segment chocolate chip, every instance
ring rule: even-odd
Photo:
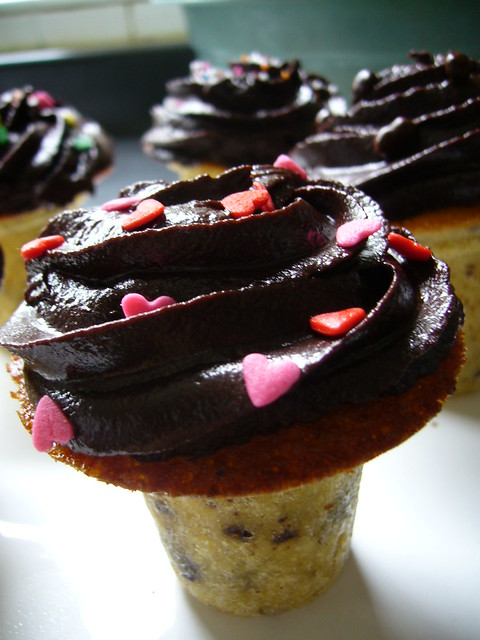
[[[172,552],[172,557],[173,563],[181,577],[191,582],[196,582],[201,581],[201,571],[199,565],[191,560],[190,558],[183,553],[177,550]]]
[[[228,536],[243,542],[249,541],[253,537],[253,533],[247,530],[240,524],[232,524],[226,526],[222,531]]]
[[[280,544],[294,538],[298,536],[298,532],[295,530],[287,527],[282,531],[278,533],[274,533],[272,540],[274,544]]]
[[[389,160],[397,159],[406,155],[414,149],[418,140],[418,132],[416,126],[411,120],[401,117],[397,117],[389,124],[379,129],[374,140],[374,150],[377,155]]]
[[[368,96],[377,82],[377,78],[374,72],[364,69],[358,72],[354,78],[352,84],[352,102],[354,103],[359,101]]]
[[[451,51],[446,55],[445,68],[447,77],[453,81],[464,81],[469,78],[472,68],[471,60],[464,54]]]

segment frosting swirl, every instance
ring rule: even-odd
[[[333,179],[357,186],[379,202],[389,219],[405,218],[420,212],[450,206],[475,204],[480,198],[479,166],[480,140],[480,63],[464,54],[453,52],[435,55],[425,52],[410,53],[411,64],[394,66],[377,73],[365,70],[359,71],[352,85],[352,105],[344,117],[331,118],[322,131],[297,144],[290,154],[315,178]]]
[[[36,91],[31,87],[13,89],[0,94],[0,214],[21,212],[43,206],[66,205],[78,194],[93,191],[94,180],[112,165],[112,143],[98,124],[85,118],[73,107],[65,104],[43,91]]]
[[[152,127],[142,138],[145,153],[161,161],[177,161],[188,165],[206,161],[226,166],[233,166],[243,163],[272,163],[277,156],[314,131],[316,118],[322,119],[332,110],[344,112],[344,101],[336,94],[336,88],[323,77],[306,73],[296,60],[284,62],[257,54],[252,54],[230,62],[229,69],[220,69],[207,62],[197,61],[191,63],[189,76],[170,81],[166,86],[167,95],[163,102],[152,109]]]
[[[138,183],[122,191],[120,199],[91,210],[66,211],[52,220],[42,234],[43,250],[27,259],[28,283],[25,300],[0,332],[0,344],[23,359],[25,384],[33,406],[45,395],[53,400],[73,426],[73,436],[67,445],[71,450],[96,456],[123,455],[165,459],[178,454],[201,454],[294,424],[315,420],[337,407],[403,391],[436,367],[452,345],[462,320],[462,309],[450,286],[447,266],[433,257],[421,262],[405,258],[389,242],[390,227],[376,203],[360,191],[329,182],[309,182],[298,173],[274,166],[241,166],[213,178],[203,175],[191,181]],[[257,406],[246,388],[245,357],[261,353],[273,367],[288,362],[296,378],[273,398]],[[313,316],[353,308],[362,308],[366,314],[357,326],[331,337],[313,330],[308,319]],[[168,303],[127,313],[121,308],[127,294],[137,294],[147,301],[166,297]],[[261,190],[263,206],[251,214],[233,215],[232,194],[253,202]],[[352,227],[357,235],[350,244],[338,241],[340,231]],[[136,226],[127,230],[134,215]],[[47,239],[55,239],[46,250]]]

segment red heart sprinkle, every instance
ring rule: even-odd
[[[253,188],[258,191],[264,193],[265,199],[265,203],[261,207],[262,211],[265,212],[274,211],[275,207],[272,199],[268,191],[264,185],[259,182],[253,182]]]
[[[20,250],[22,258],[25,260],[30,260],[42,256],[47,250],[56,248],[62,245],[66,240],[60,235],[53,235],[51,236],[46,236],[38,238],[28,242],[22,246]]]
[[[432,254],[430,249],[400,234],[393,232],[389,232],[388,239],[390,246],[404,257],[408,259],[419,261],[428,261]]]
[[[138,204],[134,212],[128,215],[124,220],[121,227],[126,231],[131,231],[143,226],[157,218],[163,213],[165,206],[161,203],[154,199],[145,199]]]
[[[363,308],[353,307],[334,312],[325,313],[314,316],[310,320],[310,326],[315,332],[330,336],[340,336],[345,334],[351,329],[361,322],[366,317],[366,313]]]
[[[256,187],[247,191],[237,192],[229,195],[222,199],[222,204],[234,218],[238,218],[252,215],[256,210],[261,209],[271,201],[271,198],[266,188],[261,188]]]
[[[100,209],[107,211],[123,211],[131,207],[136,206],[143,200],[138,197],[133,196],[131,197],[125,197],[113,199],[108,201],[101,205]]]
[[[377,218],[353,220],[339,226],[336,233],[336,240],[338,245],[343,248],[352,248],[380,229],[382,225],[381,220]]]
[[[74,434],[73,426],[57,404],[48,396],[44,395],[40,400],[37,405],[33,421],[32,430],[32,442],[36,449],[43,452],[49,451],[56,443],[65,444],[71,440]]]

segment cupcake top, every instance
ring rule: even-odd
[[[142,142],[145,153],[163,162],[175,161],[186,165],[208,162],[228,167],[244,163],[271,163],[299,140],[314,132],[316,119],[323,119],[330,111],[343,112],[346,105],[333,86],[323,77],[306,73],[296,60],[285,62],[258,54],[252,54],[231,62],[228,69],[220,69],[207,62],[195,61],[190,64],[190,76],[170,81],[167,85],[167,95],[163,102],[152,109],[152,127],[144,136]]]
[[[423,211],[459,205],[468,206],[479,202],[480,196],[480,63],[464,54],[451,51],[445,54],[432,55],[427,52],[410,53],[411,64],[397,65],[377,73],[364,70],[358,73],[352,85],[352,105],[345,116],[331,119],[322,132],[307,138],[291,151],[291,156],[313,176],[338,180],[359,187],[379,202],[387,216],[392,219],[409,217]]]
[[[44,206],[66,205],[81,193],[93,191],[94,180],[111,167],[113,158],[111,141],[98,124],[83,117],[74,107],[64,104],[44,91],[38,91],[29,86],[6,91],[0,95],[0,215],[26,212]]]
[[[182,464],[241,447],[263,437],[269,442],[265,467],[273,463],[275,434],[289,432],[293,425],[310,425],[346,406],[355,407],[384,396],[397,396],[412,387],[419,377],[433,373],[451,348],[462,320],[462,310],[449,282],[448,268],[399,228],[393,233],[377,204],[358,190],[328,182],[308,182],[299,170],[269,166],[240,166],[213,178],[204,175],[191,181],[138,183],[123,190],[119,198],[92,210],[79,209],[58,214],[38,238],[22,248],[28,274],[25,301],[0,331],[0,344],[24,360],[23,379],[30,403],[37,408],[33,424],[34,445],[45,451],[60,441],[60,457],[96,476],[133,488],[156,490],[169,478],[163,463]],[[413,427],[405,418],[390,431],[384,419],[347,436],[346,423],[332,433],[314,428],[313,438],[328,436],[311,468],[316,475],[351,467],[400,441],[423,424],[416,406]],[[213,492],[231,464],[209,465],[205,473],[181,471],[178,476],[188,492]],[[301,475],[314,446],[298,456],[293,452],[304,443],[303,436],[288,446],[287,460]],[[215,475],[215,488],[204,486],[209,473]],[[244,476],[250,482],[259,469]]]

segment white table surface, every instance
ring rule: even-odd
[[[9,395],[12,385],[5,371],[7,356],[0,352],[0,639],[5,640],[240,640],[314,640],[354,639],[377,640],[478,640],[480,636],[480,396],[473,394],[450,399],[441,414],[408,442],[368,463],[364,470],[350,558],[338,579],[328,592],[302,609],[270,617],[245,619],[209,610],[183,593],[173,575],[141,495],[99,483],[35,451],[16,414],[16,404]]]

